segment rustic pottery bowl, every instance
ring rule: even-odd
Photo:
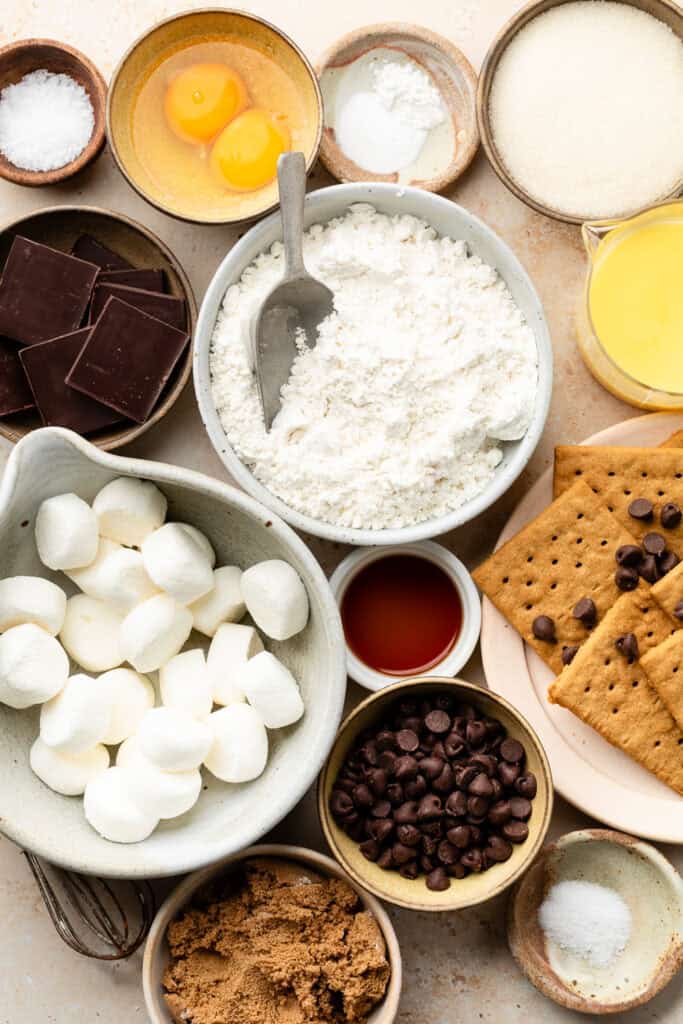
[[[597,829],[585,829],[567,834],[547,846],[512,893],[508,904],[507,927],[509,945],[515,959],[530,981],[546,996],[568,1009],[593,1014],[621,1013],[648,1002],[671,980],[683,963],[683,880],[666,858],[651,845],[620,832]],[[586,961],[547,943],[538,921],[538,909],[552,885],[562,880],[579,880],[597,883],[616,890],[628,905],[632,915],[632,934],[625,951],[615,962],[604,968],[591,967]]]
[[[192,40],[210,37],[236,37],[248,46],[265,52],[290,75],[305,103],[310,129],[304,147],[307,171],[311,170],[317,158],[322,130],[322,100],[317,78],[306,56],[292,40],[272,24],[256,16],[237,10],[205,8],[180,14],[156,24],[133,44],[124,55],[112,75],[107,101],[106,116],[107,137],[116,163],[129,184],[147,201],[162,211],[180,219],[196,223],[222,223],[237,224],[261,217],[275,209],[279,204],[277,182],[251,193],[234,193],[234,213],[189,210],[161,190],[136,155],[132,135],[131,113],[141,82],[166,53],[170,53]]]
[[[525,188],[510,175],[496,147],[489,115],[489,104],[492,85],[499,63],[506,49],[521,29],[537,16],[572,0],[532,0],[524,6],[504,25],[489,47],[480,71],[477,95],[477,118],[483,147],[495,172],[506,187],[525,204],[548,217],[569,223],[579,224],[597,218],[586,215],[578,216],[548,205],[532,196]],[[619,0],[655,17],[666,24],[683,40],[683,14],[679,5],[673,0]],[[668,196],[652,197],[661,201],[678,195],[683,185],[683,177]],[[633,210],[624,212],[619,216],[627,217],[639,211]]]
[[[455,146],[439,172],[429,179],[408,181],[410,185],[435,192],[444,190],[463,174],[475,156],[480,140],[476,116],[477,76],[464,54],[450,41],[427,29],[412,24],[382,23],[355,30],[344,36],[324,52],[316,66],[324,95],[327,77],[377,47],[392,49],[410,57],[429,72],[438,88],[454,127]],[[393,182],[399,180],[396,173],[385,175],[371,173],[354,163],[341,149],[336,142],[333,124],[329,120],[330,112],[326,111],[320,153],[321,161],[332,175],[342,182],[367,181],[371,180]]]
[[[315,851],[290,845],[268,844],[252,847],[225,858],[185,879],[168,897],[157,913],[145,945],[142,973],[145,1004],[151,1024],[173,1024],[173,1019],[163,998],[162,979],[168,960],[166,933],[169,923],[179,915],[198,889],[234,869],[249,858],[275,858],[292,861],[321,874],[345,880],[355,889],[366,910],[373,914],[382,932],[391,969],[389,984],[384,998],[368,1017],[367,1024],[393,1024],[398,1012],[402,975],[401,954],[394,928],[387,913],[379,902],[345,874],[333,860]]]
[[[169,500],[169,519],[194,524],[210,538],[220,564],[237,564],[244,568],[264,559],[283,558],[295,568],[306,586],[311,612],[305,630],[287,642],[267,644],[299,680],[305,706],[305,716],[292,727],[271,732],[269,763],[261,776],[249,784],[229,786],[205,772],[201,797],[190,813],[163,823],[148,839],[136,844],[116,844],[103,839],[85,821],[82,799],[61,796],[44,786],[29,768],[29,749],[38,733],[39,706],[20,712],[0,704],[0,831],[16,844],[57,865],[88,875],[123,878],[151,878],[185,873],[234,853],[259,839],[295,806],[315,779],[331,747],[343,707],[346,684],[344,645],[338,612],[325,577],[312,553],[293,531],[256,502],[230,486],[195,472],[173,466],[105,454],[70,431],[44,428],[27,436],[13,449],[0,486],[0,547],[3,553],[2,576],[41,575],[54,580],[70,594],[76,589],[61,573],[49,573],[39,562],[34,540],[36,511],[45,498],[64,492],[74,492],[89,502],[108,481],[126,475],[156,482]]]
[[[181,357],[148,420],[143,424],[130,423],[96,431],[88,439],[99,448],[106,451],[114,450],[136,439],[161,420],[177,401],[189,378],[192,364],[192,341],[197,315],[197,306],[190,282],[181,265],[169,248],[148,228],[120,213],[87,206],[52,206],[0,225],[0,273],[15,235],[20,235],[69,253],[80,234],[90,234],[125,258],[136,267],[163,268],[169,293],[185,299],[190,343]],[[0,418],[0,435],[14,443],[33,430],[42,426],[38,412],[35,410]]]
[[[85,89],[92,105],[95,122],[93,132],[87,145],[76,159],[59,168],[47,171],[31,171],[17,167],[0,154],[0,176],[16,184],[27,186],[45,186],[62,182],[76,174],[97,158],[102,150],[105,140],[105,110],[107,87],[102,75],[90,60],[78,50],[63,43],[46,39],[26,39],[0,47],[0,91],[9,85],[15,84],[27,74],[40,69],[45,69],[53,73],[67,74]]]
[[[350,877],[379,898],[411,910],[430,911],[448,911],[461,910],[484,902],[505,891],[526,872],[542,848],[551,818],[553,803],[552,777],[546,755],[534,731],[514,707],[497,694],[462,680],[436,676],[424,676],[400,682],[371,695],[354,709],[343,722],[318,781],[318,811],[324,835],[333,854]],[[529,836],[523,844],[513,846],[512,857],[479,874],[471,874],[462,880],[452,879],[448,890],[435,892],[428,889],[423,875],[414,880],[402,878],[397,872],[383,870],[362,855],[357,844],[338,827],[328,808],[332,788],[346,755],[361,732],[384,719],[388,706],[398,699],[417,699],[436,693],[443,693],[481,709],[486,716],[495,717],[502,723],[510,736],[520,741],[525,747],[527,768],[536,775],[538,787],[529,824]]]

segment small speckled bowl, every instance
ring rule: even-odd
[[[476,113],[477,76],[464,54],[450,41],[427,29],[412,24],[383,23],[358,29],[342,37],[322,55],[316,66],[324,96],[328,77],[374,49],[391,49],[411,58],[429,73],[440,92],[454,128],[455,146],[445,158],[443,166],[428,179],[407,181],[402,183],[434,192],[442,191],[455,181],[468,168],[476,153],[480,139]],[[380,174],[372,173],[354,163],[337,144],[330,111],[326,109],[320,153],[321,160],[329,172],[342,182],[374,181],[399,182],[398,173]]]
[[[142,974],[145,1003],[151,1024],[173,1024],[173,1019],[163,996],[162,980],[169,958],[166,934],[168,926],[191,900],[198,889],[232,870],[249,858],[274,858],[291,861],[324,875],[344,879],[358,894],[366,910],[372,913],[384,937],[387,957],[391,967],[391,975],[385,996],[368,1017],[367,1024],[393,1024],[398,1012],[402,978],[401,956],[397,938],[389,916],[379,902],[348,878],[333,860],[315,851],[289,845],[268,844],[251,847],[224,859],[189,876],[170,894],[159,910],[153,923],[145,945]]]
[[[495,693],[465,681],[438,676],[423,676],[397,683],[371,695],[354,709],[342,724],[319,779],[317,795],[318,811],[324,835],[333,854],[351,878],[379,898],[407,909],[433,912],[461,910],[486,901],[508,889],[531,865],[542,848],[552,814],[553,790],[550,768],[544,751],[533,729],[514,707]],[[427,888],[424,875],[414,879],[403,878],[397,872],[385,870],[363,856],[357,844],[338,827],[328,807],[332,788],[348,752],[362,731],[385,720],[388,706],[398,699],[413,700],[440,693],[454,697],[457,701],[471,703],[485,715],[500,720],[509,736],[521,742],[525,749],[527,769],[536,775],[537,790],[529,823],[529,834],[525,842],[514,846],[512,856],[506,861],[478,874],[473,873],[462,879],[453,879],[446,891],[433,891]]]
[[[322,98],[315,73],[305,55],[294,42],[274,25],[256,16],[241,11],[222,8],[206,8],[186,12],[157,23],[136,41],[125,54],[112,75],[107,102],[106,119],[107,136],[114,158],[127,181],[143,198],[163,212],[194,223],[241,223],[259,218],[277,208],[279,202],[276,181],[252,192],[234,193],[234,213],[188,210],[160,187],[138,159],[133,142],[131,113],[142,82],[164,53],[168,54],[191,42],[215,38],[237,38],[246,46],[267,53],[292,79],[304,103],[310,128],[304,146],[307,172],[311,169],[317,158],[322,130]]]
[[[587,829],[567,834],[545,848],[536,862],[512,893],[508,906],[507,929],[511,952],[528,979],[546,996],[568,1009],[591,1014],[621,1013],[648,1002],[668,983],[683,964],[683,880],[666,858],[652,846],[625,834],[609,830]],[[604,968],[595,968],[582,959],[547,942],[538,921],[538,909],[553,884],[568,880],[588,881],[613,889],[625,900],[632,914],[632,933],[626,949],[616,961]]]

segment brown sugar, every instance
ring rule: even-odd
[[[374,917],[364,909],[355,891],[343,880],[321,876],[299,864],[271,858],[247,860],[237,871],[199,892],[186,910],[167,929],[170,959],[163,981],[166,1001],[175,1021],[185,1024],[361,1024],[384,995],[390,973],[383,936]]]

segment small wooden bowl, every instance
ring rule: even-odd
[[[550,767],[541,744],[532,728],[514,707],[497,694],[459,679],[436,676],[426,676],[397,683],[373,694],[357,706],[343,722],[318,782],[317,799],[319,816],[324,834],[332,853],[352,879],[379,898],[408,909],[433,912],[461,910],[486,901],[505,891],[529,868],[542,848],[551,818],[553,803],[553,788]],[[520,741],[525,749],[527,767],[536,775],[537,785],[527,841],[514,847],[511,858],[479,874],[471,874],[462,880],[452,879],[448,890],[435,892],[427,888],[424,875],[412,880],[401,877],[397,872],[384,870],[363,856],[358,845],[338,827],[329,809],[331,791],[344,760],[359,734],[371,726],[385,719],[388,706],[398,699],[415,700],[437,693],[446,694],[481,709],[486,716],[496,718],[502,723],[510,736]]]
[[[105,113],[107,86],[100,72],[86,56],[71,46],[49,39],[26,39],[0,47],[0,91],[9,85],[17,83],[26,75],[36,70],[45,69],[52,73],[68,75],[86,90],[93,108],[95,123],[91,137],[87,145],[76,159],[55,170],[38,172],[19,168],[11,163],[0,152],[0,177],[23,186],[44,186],[62,182],[76,174],[97,158],[105,144]]]
[[[489,104],[492,85],[499,64],[504,52],[515,37],[529,22],[539,15],[572,0],[531,0],[508,21],[494,39],[486,55],[480,71],[476,102],[477,117],[483,148],[496,174],[507,188],[525,204],[548,217],[568,223],[579,224],[600,218],[586,215],[578,216],[547,205],[533,196],[509,174],[496,147],[489,115]],[[655,17],[666,24],[683,40],[683,15],[679,6],[672,0],[620,0]],[[678,195],[683,185],[683,178],[668,196],[659,197],[660,202]],[[619,215],[626,217],[638,211],[633,210]]]
[[[566,834],[546,847],[531,869],[512,892],[508,905],[507,928],[509,946],[516,961],[531,983],[545,995],[567,1009],[598,1015],[624,1012],[649,1001],[671,980],[683,963],[683,880],[666,858],[652,846],[625,834],[609,830],[585,829]],[[538,920],[538,910],[551,886],[562,880],[590,881],[611,888],[619,893],[629,906],[632,916],[632,934],[625,951],[615,962],[604,968],[591,967],[587,962],[555,947],[550,954]]]
[[[453,122],[456,144],[449,161],[436,176],[423,180],[411,180],[404,183],[434,192],[441,192],[465,172],[476,154],[480,139],[476,115],[477,76],[464,54],[450,41],[427,29],[412,24],[382,23],[356,30],[344,36],[326,50],[316,65],[316,71],[322,83],[326,72],[343,67],[375,48],[394,49],[411,58],[429,72],[438,88]],[[375,181],[398,182],[398,173],[386,175],[371,173],[351,161],[337,144],[333,128],[325,117],[320,153],[321,161],[332,175],[342,182]]]
[[[185,299],[190,344],[176,366],[149,419],[143,424],[132,423],[95,432],[88,435],[88,440],[102,450],[113,451],[134,440],[163,418],[179,397],[191,374],[194,330],[197,317],[197,306],[190,282],[181,265],[168,247],[145,226],[121,214],[99,208],[83,206],[57,206],[43,209],[0,226],[0,272],[1,274],[15,234],[69,253],[75,241],[81,234],[90,234],[138,268],[159,268],[164,269],[169,293]],[[33,430],[44,426],[36,410],[0,418],[0,435],[14,443]]]

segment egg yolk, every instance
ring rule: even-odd
[[[190,66],[175,77],[168,87],[165,98],[165,115],[170,128],[183,141],[199,145],[208,143],[243,109],[247,101],[246,87],[238,74],[222,64],[201,63]]]
[[[276,177],[278,157],[290,146],[290,134],[283,122],[264,110],[251,107],[238,116],[223,130],[212,148],[210,162],[213,173],[223,184],[234,190],[245,191],[255,190],[267,184]]]

